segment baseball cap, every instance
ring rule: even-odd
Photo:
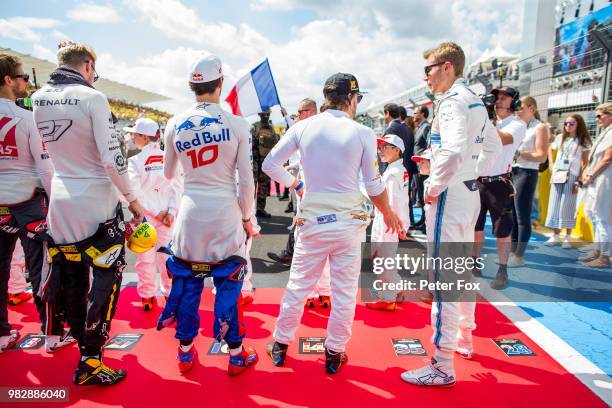
[[[421,153],[421,155],[415,155],[410,159],[416,163],[423,160],[431,160],[432,156],[431,151],[429,148]]]
[[[364,94],[365,92],[360,91],[358,83],[356,77],[351,74],[345,73],[336,73],[327,79],[324,86],[333,85],[336,87],[336,91],[335,91],[337,95],[348,95],[352,93],[359,93]]]
[[[195,60],[191,67],[189,75],[189,82],[194,83],[203,83],[215,80],[223,76],[221,59],[214,55],[210,55],[206,56],[201,56]]]
[[[514,88],[506,86],[502,86],[504,87],[499,87],[492,90],[491,93],[497,97],[498,93],[502,93],[509,96],[513,98],[518,98],[519,94],[519,92]]]
[[[137,133],[152,137],[156,136],[159,129],[159,127],[157,123],[151,119],[147,118],[138,118],[133,127],[124,127],[123,130],[129,133]]]
[[[387,143],[399,148],[402,153],[404,152],[405,148],[405,146],[402,140],[399,136],[392,134],[385,134],[378,138],[377,141],[378,146],[379,146],[384,143]]]

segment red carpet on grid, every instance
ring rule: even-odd
[[[138,333],[144,335],[131,351],[105,351],[104,360],[109,366],[126,369],[129,375],[122,383],[109,387],[76,387],[71,384],[72,373],[78,357],[76,345],[50,355],[40,349],[31,351],[9,350],[0,356],[0,386],[68,386],[70,403],[44,404],[44,406],[119,406],[130,407],[165,406],[169,407],[214,406],[354,407],[371,406],[434,407],[450,404],[457,406],[533,407],[544,406],[564,407],[569,406],[596,407],[605,404],[543,351],[491,305],[479,303],[476,312],[478,327],[474,333],[476,355],[471,361],[456,358],[457,385],[453,388],[435,389],[410,386],[401,381],[400,374],[405,370],[423,366],[424,357],[397,357],[392,346],[392,338],[419,338],[430,356],[433,351],[431,344],[430,305],[423,303],[405,303],[394,312],[372,311],[358,304],[352,338],[348,346],[349,363],[337,376],[330,376],[324,372],[322,355],[298,354],[298,341],[291,345],[285,368],[275,368],[265,353],[265,346],[270,341],[283,289],[257,289],[254,303],[246,308],[247,337],[244,343],[258,350],[260,361],[254,368],[233,379],[227,375],[227,357],[206,355],[212,343],[213,295],[206,289],[201,306],[201,334],[195,341],[200,360],[191,372],[183,376],[179,374],[176,362],[177,343],[173,327],[157,332],[155,327],[160,305],[150,313],[143,311],[134,287],[127,287],[122,292],[111,333]],[[297,337],[325,337],[328,309],[306,309]],[[24,334],[37,332],[39,327],[32,302],[10,308],[9,319]],[[493,343],[492,338],[518,338],[537,354],[533,357],[508,357]]]

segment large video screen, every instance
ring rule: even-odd
[[[610,27],[612,23],[612,4],[608,6],[558,27],[556,31],[555,50],[553,75],[561,74],[583,68],[588,65],[589,61],[588,55],[594,45],[590,43],[587,37],[588,31],[599,24]]]

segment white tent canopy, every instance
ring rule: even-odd
[[[504,62],[505,63],[518,59],[518,55],[514,55],[506,50],[498,43],[496,47],[492,50],[487,48],[479,58],[469,66],[474,67],[480,64],[487,65],[491,63],[493,59],[497,59],[500,63]]]

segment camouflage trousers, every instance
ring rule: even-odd
[[[257,162],[257,167],[253,173],[254,179],[257,186],[257,211],[264,211],[266,206],[266,198],[270,195],[271,180],[269,176],[262,171],[261,166],[261,162]]]

